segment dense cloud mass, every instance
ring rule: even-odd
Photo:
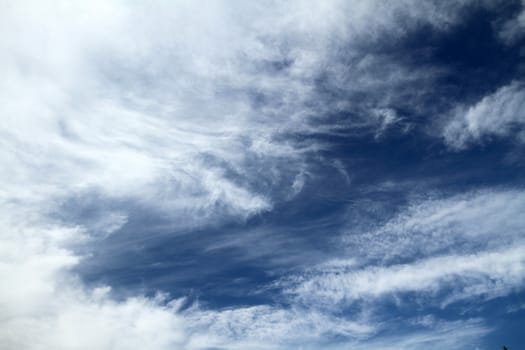
[[[9,350],[242,349],[493,349],[505,342],[516,349],[525,342],[517,327],[525,316],[525,192],[523,155],[525,148],[525,3],[518,1],[213,1],[200,4],[190,1],[6,1],[0,2],[0,276],[0,348]]]

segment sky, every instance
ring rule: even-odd
[[[525,6],[524,0],[410,0],[242,1],[20,0],[0,0],[0,348],[7,350],[215,350],[240,349],[465,350],[522,349],[525,345]]]

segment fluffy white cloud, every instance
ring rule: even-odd
[[[481,142],[485,138],[493,136],[499,137],[511,135],[512,137],[518,130],[518,141],[524,142],[525,138],[523,133],[523,129],[525,122],[525,90],[520,82],[514,82],[510,84],[502,87],[492,94],[484,97],[474,105],[458,107],[454,113],[452,118],[446,125],[444,129],[443,134],[446,143],[453,148],[458,149],[463,149],[475,142]]]
[[[325,101],[315,90],[314,82],[322,72],[334,88],[347,91],[371,91],[385,85],[400,84],[406,75],[397,68],[382,72],[380,78],[369,73],[384,65],[386,60],[368,55],[348,71],[338,59],[340,50],[352,51],[352,43],[378,38],[385,30],[402,36],[411,24],[423,19],[437,27],[445,27],[454,19],[457,7],[453,2],[415,6],[409,1],[386,5],[374,2],[292,2],[285,4],[250,5],[215,2],[206,6],[196,6],[189,2],[140,4],[118,1],[89,3],[57,1],[51,6],[29,1],[8,3],[2,14],[1,65],[3,71],[1,105],[2,119],[2,160],[7,170],[1,179],[12,196],[66,197],[76,193],[96,190],[108,197],[126,197],[166,211],[184,221],[191,221],[189,212],[197,212],[199,217],[214,219],[223,214],[245,216],[270,208],[273,200],[256,189],[261,183],[271,187],[289,186],[288,193],[296,193],[298,187],[292,185],[295,175],[305,172],[301,154],[315,147],[276,141],[290,132],[309,132],[311,118],[351,108],[343,99]],[[376,125],[374,114],[370,121],[356,121],[356,126]],[[398,25],[396,14],[403,12],[406,25]],[[391,110],[380,128],[391,122]],[[339,80],[351,77],[352,85]]]
[[[249,307],[221,310],[211,310],[194,305],[184,311],[180,310],[185,300],[169,300],[161,294],[154,298],[138,296],[120,300],[113,299],[110,287],[88,288],[69,270],[81,261],[81,257],[74,255],[69,247],[73,243],[90,238],[82,227],[69,227],[38,220],[28,209],[12,221],[13,210],[8,217],[0,215],[0,230],[4,233],[2,237],[0,268],[0,277],[3,283],[0,289],[0,344],[3,349],[55,349],[59,350],[128,349],[143,347],[157,350],[168,349],[251,348],[255,349],[274,348],[293,348],[306,340],[316,344],[327,337],[342,336],[354,339],[366,338],[376,330],[364,322],[347,320],[306,309],[286,308],[266,306]]]

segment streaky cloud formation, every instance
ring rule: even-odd
[[[506,191],[490,191],[444,199],[428,200],[411,205],[401,214],[374,231],[342,238],[348,246],[346,254],[356,257],[348,260],[337,259],[322,264],[304,276],[292,278],[292,285],[289,292],[303,302],[314,305],[319,304],[331,307],[382,297],[391,294],[400,294],[412,292],[434,294],[444,291],[447,295],[435,300],[442,305],[465,298],[493,298],[508,294],[522,287],[524,281],[525,255],[521,214],[525,201],[524,192]]]

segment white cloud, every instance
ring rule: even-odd
[[[521,10],[515,17],[508,21],[504,23],[500,29],[499,34],[502,40],[506,43],[510,45],[515,43],[522,38],[525,32],[525,1],[521,0],[521,6],[522,6]]]
[[[507,294],[522,287],[525,281],[525,245],[514,248],[468,255],[450,255],[419,260],[409,264],[397,264],[384,267],[380,266],[372,266],[355,270],[343,268],[339,271],[326,273],[322,272],[307,277],[303,280],[299,279],[298,286],[288,291],[304,303],[326,305],[342,305],[399,293],[411,292],[432,294],[449,289],[451,296],[442,302],[446,303],[464,298],[483,297],[492,298]]]
[[[215,312],[200,312],[189,315],[188,319],[192,325],[193,332],[191,346],[198,348],[204,348],[212,346],[231,349],[259,349],[292,348],[300,347],[306,344],[315,344],[330,343],[331,337],[343,337],[351,339],[366,339],[374,333],[375,327],[362,322],[349,321],[314,311],[302,309],[283,309],[265,306],[255,306],[257,307],[240,308]]]
[[[167,296],[159,295],[153,298],[138,296],[119,301],[114,299],[108,286],[89,289],[69,270],[81,261],[81,257],[74,255],[68,247],[79,240],[89,238],[81,227],[68,227],[28,217],[33,210],[29,209],[13,219],[11,211],[9,217],[1,216],[0,229],[3,234],[0,249],[0,278],[3,282],[0,291],[0,344],[3,349],[55,349],[59,350],[122,349],[135,349],[142,346],[151,349],[207,349],[212,347],[237,348],[292,348],[306,340],[315,344],[330,336],[342,336],[357,339],[365,338],[374,332],[374,327],[363,322],[351,321],[309,310],[266,306],[244,307],[222,310],[211,310],[194,305],[188,309],[179,311],[185,300],[168,300]]]
[[[351,232],[342,239],[346,245],[348,258],[341,257],[309,269],[302,275],[292,276],[282,284],[293,299],[305,304],[319,305],[328,309],[414,292],[432,304],[444,306],[455,301],[482,297],[488,299],[505,295],[522,289],[525,282],[525,263],[524,220],[522,214],[525,203],[525,194],[521,191],[485,191],[447,198],[417,202],[379,228],[368,233]]]
[[[271,208],[274,199],[256,189],[262,182],[273,188],[285,188],[281,199],[298,192],[300,175],[306,172],[302,154],[315,149],[315,145],[300,146],[277,140],[287,133],[312,130],[311,118],[351,107],[344,100],[324,101],[315,90],[315,79],[322,73],[327,73],[334,87],[348,91],[374,90],[379,86],[397,84],[408,76],[393,68],[389,77],[370,75],[371,66],[383,66],[386,60],[368,55],[349,70],[337,62],[341,49],[352,51],[352,43],[381,37],[385,31],[402,36],[414,24],[423,20],[439,28],[446,28],[456,17],[458,5],[452,2],[414,6],[412,0],[386,5],[380,2],[292,2],[284,4],[251,5],[217,2],[199,7],[189,2],[143,4],[115,1],[89,3],[58,1],[51,7],[35,1],[9,3],[2,15],[1,56],[0,62],[5,78],[0,82],[3,92],[0,102],[3,121],[1,156],[6,169],[1,179],[10,197],[30,196],[48,200],[96,190],[106,197],[128,198],[171,214],[181,222],[196,223],[191,213],[210,222],[226,214],[242,218]],[[375,118],[355,122],[359,130],[364,126],[377,127]],[[393,122],[392,112],[388,112],[380,129]],[[405,13],[403,26],[397,22],[397,13]],[[351,84],[338,80],[352,76]],[[386,106],[376,110],[390,111]]]
[[[469,319],[462,321],[450,321],[446,322],[442,321],[435,323],[431,329],[426,329],[412,332],[399,336],[386,336],[364,344],[356,344],[352,349],[358,349],[390,350],[399,349],[414,350],[422,348],[432,350],[448,349],[453,350],[468,349],[477,348],[482,342],[483,337],[490,333],[491,329],[485,326],[481,320],[477,319]]]
[[[486,96],[473,105],[458,107],[450,121],[446,125],[443,131],[443,135],[447,144],[451,147],[457,149],[463,149],[476,142],[481,142],[486,138],[493,136],[499,137],[512,136],[517,128],[522,131],[525,123],[525,91],[521,83],[514,82],[502,87],[492,94]],[[522,135],[518,134],[518,141],[525,140]]]
[[[503,190],[484,190],[442,198],[433,198],[414,200],[407,208],[378,228],[365,232],[354,232],[351,227],[347,229],[351,232],[343,237],[349,254],[358,254],[364,261],[373,260],[380,260],[384,262],[390,262],[396,259],[409,259],[414,255],[429,256],[446,251],[453,251],[459,253],[469,252],[476,247],[495,249],[512,245],[515,241],[520,241],[525,233],[523,225],[524,221],[521,214],[525,209],[525,192],[518,190]]]

